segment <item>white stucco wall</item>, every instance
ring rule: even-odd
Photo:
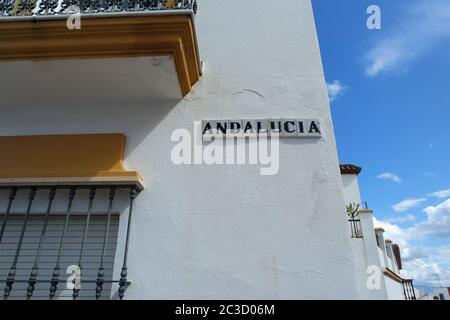
[[[421,300],[419,299],[425,295],[425,293],[421,289],[414,287],[414,292],[417,300]]]
[[[345,204],[347,205],[351,203],[361,204],[360,205],[362,209],[362,207],[361,198],[359,188],[358,180],[358,176],[354,174],[343,174],[342,177],[342,181],[344,189],[344,194]]]
[[[355,272],[357,279],[358,287],[360,296],[362,299],[373,300],[382,300],[387,299],[387,291],[384,277],[382,271],[382,267],[380,263],[377,244],[374,231],[372,212],[367,210],[359,213],[359,217],[363,234],[363,238],[352,238],[352,247],[354,256]]]
[[[404,297],[402,284],[396,281],[384,274],[385,268],[389,268],[393,272],[398,274],[398,269],[394,260],[384,254],[382,250],[377,245],[373,222],[372,212],[369,210],[365,210],[359,213],[363,234],[363,238],[352,238],[352,246],[354,257],[355,269],[360,297],[363,299],[374,300],[404,300]],[[377,281],[379,275],[381,278],[378,285],[374,285]]]
[[[383,251],[378,247],[377,246],[377,250],[379,259],[381,266],[381,267],[385,268],[383,267],[389,267],[386,263],[386,261],[384,257]]]
[[[358,289],[361,299],[372,299],[371,294],[372,293],[367,286],[367,282],[369,274],[367,272],[366,251],[363,239],[352,239],[352,249],[355,254],[354,255],[355,274],[357,281]]]
[[[360,221],[363,238],[352,238],[352,248],[354,257],[355,273],[357,280],[358,288],[361,299],[370,300],[383,300],[388,298],[386,285],[379,253],[383,256],[382,251],[378,248],[374,229],[373,214],[371,210],[360,210],[358,217]],[[342,177],[345,205],[352,203],[361,204],[360,191],[358,181],[358,175],[354,174],[343,174]]]
[[[443,294],[445,300],[450,300],[450,296],[448,288],[436,288],[434,289],[433,290],[433,295],[436,296],[440,297],[440,294]]]
[[[387,276],[385,276],[386,288],[387,288],[388,298],[390,300],[405,300],[402,284],[398,282]]]
[[[62,99],[59,103],[36,108],[33,104],[16,111],[12,106],[4,106],[0,120],[0,135],[121,132],[127,135],[126,162],[129,169],[139,170],[147,185],[136,201],[130,240],[129,262],[129,279],[133,281],[126,294],[127,298],[154,299],[244,299],[354,299],[359,297],[356,282],[350,236],[347,223],[333,129],[310,0],[287,0],[275,8],[273,1],[229,1],[201,1],[196,22],[200,52],[205,64],[203,76],[190,94],[181,101],[118,103],[87,100],[75,106],[67,106],[71,101]],[[177,166],[169,159],[174,143],[169,140],[174,129],[181,128],[192,130],[194,120],[211,119],[238,119],[243,118],[320,118],[323,135],[321,139],[282,140],[280,144],[280,169],[276,176],[261,176],[257,166]],[[126,220],[121,218],[118,253],[115,274],[119,279]],[[102,83],[92,83],[93,90]]]

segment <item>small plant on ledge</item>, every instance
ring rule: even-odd
[[[349,203],[346,207],[347,214],[350,219],[355,219],[356,215],[357,216],[360,206],[360,204],[353,203]]]

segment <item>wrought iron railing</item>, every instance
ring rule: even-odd
[[[402,283],[404,295],[406,300],[416,300],[416,297],[414,289],[413,280],[411,279],[404,279]]]
[[[61,286],[61,259],[72,217],[74,200],[78,200],[77,204],[85,208],[85,212],[78,216],[82,222],[81,233],[77,243],[75,263],[82,270],[85,257],[87,236],[93,216],[93,205],[95,201],[101,202],[97,195],[101,192],[102,200],[106,200],[105,206],[106,222],[101,228],[102,240],[98,240],[101,246],[96,259],[100,261],[96,279],[84,279],[81,275],[81,283],[95,283],[95,292],[90,293],[91,297],[97,299],[102,298],[102,294],[105,283],[118,283],[118,298],[123,300],[125,291],[129,284],[127,263],[128,247],[134,200],[139,192],[136,186],[123,185],[92,185],[87,186],[75,185],[67,186],[32,186],[10,187],[8,193],[3,192],[7,197],[3,202],[6,206],[5,210],[0,210],[0,245],[4,245],[3,241],[7,232],[12,233],[19,238],[14,243],[13,253],[10,260],[6,279],[0,279],[0,283],[4,283],[3,299],[7,300],[17,283],[26,282],[26,299],[31,299],[35,291],[36,284],[48,283],[48,299],[55,299],[59,284]],[[116,193],[120,191],[122,197],[124,189],[128,191],[128,215],[120,279],[105,280],[105,261],[113,211]],[[39,274],[41,261],[46,252],[43,247],[48,231],[49,218],[55,217],[54,205],[58,197],[58,204],[62,209],[62,228],[56,235],[52,234],[52,240],[57,247],[56,261],[51,262],[53,270],[50,277],[44,279]],[[30,226],[31,217],[36,214],[34,208],[37,198],[36,193],[39,193],[41,203],[46,209],[38,229],[33,231],[37,233],[32,256],[33,263],[31,270],[20,270],[18,265],[24,245],[24,237],[27,230]],[[20,217],[20,224],[16,231],[7,231],[12,217]],[[73,286],[72,299],[76,300],[79,296],[80,287]],[[16,279],[17,271],[29,273],[29,278]],[[20,214],[14,212],[15,206],[25,208]],[[81,192],[80,199],[76,199]]]
[[[350,224],[351,232],[351,237],[354,238],[363,238],[361,223],[360,219],[356,218],[349,218],[348,220]]]
[[[76,13],[86,14],[105,13],[134,12],[173,10],[192,10],[195,14],[197,11],[197,0],[0,0],[0,17],[19,16],[42,16],[65,15]]]

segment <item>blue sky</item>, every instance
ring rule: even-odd
[[[450,62],[450,0],[338,0],[312,0],[326,78],[332,101],[331,105],[340,159],[341,163],[353,163],[364,167],[359,179],[362,197],[374,211],[377,224],[385,228],[388,236],[401,245],[405,264],[405,275],[416,278],[416,284],[437,285],[435,273],[439,274],[444,285],[450,286]],[[369,16],[366,11],[369,5],[378,5],[381,10],[381,30],[369,30],[365,24]]]

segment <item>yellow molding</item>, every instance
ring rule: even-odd
[[[35,185],[72,183],[77,184],[104,184],[108,183],[115,184],[133,184],[143,189],[142,177],[135,171],[127,171],[124,164],[124,157],[126,137],[122,134],[77,134],[73,135],[49,135],[27,136],[6,136],[0,137],[0,149],[3,155],[0,159],[0,185],[6,186],[31,184]]]
[[[382,228],[375,228],[375,231],[378,232],[384,232],[386,231]]]
[[[143,56],[173,56],[183,97],[199,79],[201,74],[197,44],[193,23],[193,18],[190,14],[182,15],[165,15],[161,16],[149,15],[111,16],[106,15],[101,17],[82,17],[81,30],[69,30],[66,26],[66,19],[46,20],[28,20],[0,19],[0,61],[37,60],[86,59]]]
[[[384,274],[392,279],[401,283],[405,280],[404,279],[394,272],[388,268],[385,268],[384,273]]]
[[[385,243],[393,243],[393,241],[389,239],[387,239],[386,238]]]
[[[371,214],[374,212],[372,210],[368,209],[361,209],[358,211],[358,215],[360,213],[367,213]]]
[[[92,185],[99,186],[103,185],[112,186],[134,186],[139,190],[144,190],[144,185],[143,180],[137,172],[128,172],[128,175],[112,176],[74,177],[67,177],[35,178],[0,178],[0,186],[5,187],[35,186],[88,186]]]

